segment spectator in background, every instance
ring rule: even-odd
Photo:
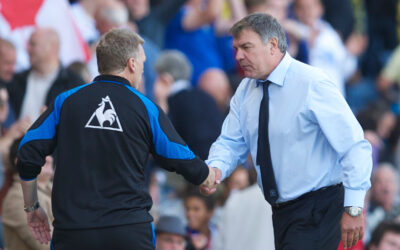
[[[30,126],[30,119],[22,119],[16,122],[5,132],[3,125],[9,111],[8,96],[8,92],[4,86],[0,86],[0,188],[0,208],[7,191],[10,186],[12,182],[12,174],[8,168],[4,168],[4,165],[8,163],[7,158],[11,144],[18,138],[22,137]]]
[[[0,86],[6,87],[12,80],[15,72],[16,56],[16,49],[13,44],[9,41],[5,39],[0,38]],[[8,129],[15,121],[15,115],[13,109],[9,108],[9,104],[7,104],[8,114],[6,120],[2,120],[2,127]],[[7,102],[9,101],[8,98],[8,93],[7,96]]]
[[[368,246],[368,250],[395,250],[400,249],[400,223],[396,221],[384,221],[377,226],[372,235],[371,240]]]
[[[215,225],[211,221],[211,220],[215,206],[215,201],[214,196],[204,196],[196,189],[190,190],[189,188],[189,192],[185,195],[184,202],[186,218],[188,223],[186,229],[187,234],[191,240],[192,245],[193,249],[198,250],[210,250],[213,238],[217,235],[217,229]]]
[[[73,4],[71,8],[75,22],[79,30],[81,35],[88,45],[94,49],[95,45],[93,47],[100,37],[100,34],[96,27],[95,14],[100,5],[102,0],[80,0]]]
[[[116,0],[104,0],[98,10],[95,16],[98,29],[100,32],[100,34],[104,34],[112,28],[126,28],[130,29],[137,30],[137,27],[135,23],[129,22],[129,12],[127,7],[122,1]],[[139,90],[147,95],[150,99],[154,99],[153,94],[153,87],[156,76],[154,65],[155,61],[158,56],[159,52],[159,48],[150,41],[146,37],[142,37],[147,41],[143,45],[147,60],[144,63],[144,76],[142,79],[143,83],[140,85]],[[98,75],[96,57],[94,56],[89,63],[89,69],[91,73],[92,77],[94,77]]]
[[[274,244],[274,235],[272,221],[272,212],[271,207],[266,201],[260,189],[257,184],[253,184],[253,185],[245,189],[232,193],[228,198],[223,209],[222,210],[220,219],[217,223],[218,233],[212,243],[212,250],[241,250],[245,249],[258,250],[275,249]]]
[[[4,85],[8,83],[12,80],[15,71],[16,55],[16,50],[13,44],[7,40],[0,38],[0,85]]]
[[[380,222],[384,220],[392,220],[400,215],[400,205],[396,201],[396,197],[398,194],[398,175],[394,168],[391,164],[387,163],[381,163],[374,172],[372,178],[372,186],[370,192],[370,201],[368,205],[366,220],[367,221],[366,232],[365,237],[368,242],[371,233]]]
[[[242,166],[238,166],[232,173],[225,181],[226,186],[229,191],[229,193],[236,190],[242,190],[248,187],[249,185],[250,178],[248,170]]]
[[[377,89],[385,99],[397,106],[394,110],[398,115],[400,113],[399,102],[399,96],[400,72],[399,67],[400,69],[400,46],[398,46],[391,55],[387,62],[381,71],[377,79]]]
[[[124,27],[128,28],[128,12],[124,4],[118,0],[103,0],[99,5],[96,11],[94,16],[97,30],[98,30],[101,36],[113,28]],[[92,78],[96,77],[99,74],[97,64],[97,60],[96,55],[93,55],[88,63],[88,67]],[[133,26],[129,28],[134,28]]]
[[[138,32],[145,37],[148,38],[160,49],[164,48],[164,39],[166,26],[172,19],[187,0],[172,0],[162,1],[161,3],[150,8],[149,0],[124,0],[129,10],[130,18],[133,22],[137,24],[138,28]]]
[[[89,70],[87,66],[88,65],[84,63],[79,61],[77,61],[72,63],[66,68],[69,70],[82,78],[84,82],[91,82],[92,78]]]
[[[2,213],[4,236],[6,248],[10,250],[49,250],[51,246],[47,245],[41,244],[36,240],[27,223],[25,210],[21,209],[24,203],[21,185],[20,185],[18,173],[16,167],[17,151],[20,140],[15,140],[11,147],[9,156],[10,168],[13,174],[13,182],[6,196],[2,205]],[[53,217],[51,207],[51,190],[52,186],[51,182],[53,175],[53,158],[47,155],[45,163],[39,176],[38,177],[38,198],[42,207],[45,209],[49,216],[50,220],[50,225],[52,225]]]
[[[28,117],[32,121],[39,117],[41,111],[44,106],[48,106],[54,99],[57,95],[67,90],[77,86],[83,83],[82,79],[62,66],[59,59],[59,50],[60,42],[56,31],[49,28],[38,28],[32,34],[29,40],[28,47],[28,51],[31,68],[15,75],[14,80],[7,87],[9,92],[11,105],[17,118]]]
[[[155,68],[157,73],[157,78],[154,91],[159,104],[168,115],[177,131],[188,144],[195,154],[199,155],[202,160],[206,159],[210,147],[214,140],[218,137],[222,123],[222,115],[212,97],[201,90],[192,87],[190,81],[192,72],[192,68],[190,62],[183,53],[175,50],[167,51],[161,53],[155,64]]]
[[[323,16],[326,21],[332,26],[332,28],[338,32],[343,41],[346,41],[350,36],[353,31],[354,23],[354,17],[351,0],[337,0],[333,1],[327,0],[320,0],[323,6],[325,11]]]
[[[393,132],[396,125],[396,117],[384,101],[379,101],[372,103],[362,110],[358,112],[357,117],[362,127],[365,132],[365,137],[369,140],[371,144],[373,149],[373,153],[374,167],[376,167],[379,162],[387,161],[388,162],[395,163],[394,151],[395,152],[396,141],[392,138],[399,135],[393,135]]]
[[[398,44],[398,17],[399,13],[398,2],[397,0],[382,0],[378,1],[370,0],[365,0],[364,2],[367,19],[368,45],[367,49],[361,60],[361,67],[363,75],[375,79],[387,61],[392,52]]]
[[[184,250],[186,246],[187,241],[186,240],[186,235],[185,228],[182,222],[178,217],[172,216],[162,216],[158,221],[155,228],[156,238],[156,250]]]
[[[230,86],[229,80],[227,76],[223,70],[215,68],[213,68],[205,71],[201,76],[198,82],[198,87],[207,93],[212,96],[217,104],[219,110],[224,116],[228,113],[229,102],[232,95],[232,90]]]
[[[320,0],[295,0],[294,4],[296,15],[300,22],[307,26],[309,30],[309,34],[307,39],[309,51],[309,64],[322,69],[328,74],[337,85],[342,94],[345,95],[345,85],[348,78],[355,72],[357,64],[356,57],[348,52],[337,32],[326,22],[320,18],[323,16],[324,10]]]
[[[1,208],[5,197],[13,181],[13,173],[9,169],[4,167],[7,162],[7,156],[9,152],[9,149],[12,143],[16,138],[20,138],[26,131],[30,125],[29,121],[23,120],[19,121],[15,123],[5,132],[4,128],[4,124],[9,112],[8,93],[4,85],[0,85],[0,188],[0,216],[1,214]],[[0,248],[4,247],[3,232],[1,227],[0,230]],[[1,225],[1,216],[0,218],[0,227]]]
[[[201,75],[207,70],[213,68],[223,69],[223,63],[218,46],[213,24],[219,16],[222,9],[223,0],[211,0],[206,2],[202,0],[188,0],[184,7],[182,7],[178,13],[168,25],[165,34],[165,47],[168,49],[177,49],[183,52],[189,59],[193,67],[193,72],[191,82],[194,86],[196,86]]]

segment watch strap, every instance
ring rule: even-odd
[[[32,212],[39,208],[40,206],[39,200],[38,202],[37,200],[34,204],[28,207],[25,206],[24,209],[25,212]]]

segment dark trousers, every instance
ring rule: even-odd
[[[340,225],[340,221],[343,213],[344,191],[343,185],[339,184],[308,193],[292,201],[276,206],[272,206],[273,216],[273,223],[275,239],[275,248],[281,250],[295,250],[299,249],[316,250],[337,250],[341,238]]]
[[[155,250],[155,238],[154,229],[152,223],[148,222],[149,223],[142,223],[111,227],[91,229],[75,230],[66,230],[54,229],[51,245],[51,250],[109,250],[113,249],[124,250]]]

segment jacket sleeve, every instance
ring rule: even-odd
[[[152,136],[152,148],[153,156],[162,167],[167,170],[176,172],[184,177],[188,181],[196,185],[201,184],[207,177],[209,173],[207,165],[197,156],[190,150],[188,146],[179,135],[175,129],[167,116],[156,104],[154,110],[149,114]]]
[[[151,152],[155,159],[160,165],[162,167],[167,170],[176,172],[184,177],[188,181],[196,185],[200,184],[208,177],[209,171],[208,166],[193,153],[179,135],[164,112],[155,104],[134,88],[130,86],[126,87],[137,96],[143,103],[147,112],[151,138],[150,142]]]
[[[34,123],[24,136],[19,146],[17,157],[18,157],[17,167],[22,180],[31,180],[36,178],[45,162],[45,157],[53,152],[56,142],[57,110],[54,102]]]
[[[19,146],[17,155],[18,159],[17,166],[20,177],[24,180],[32,180],[36,178],[45,162],[45,157],[53,152],[56,145],[58,123],[59,123],[61,109],[64,102],[68,97],[80,89],[88,85],[86,84],[63,93],[56,97],[53,103],[49,107],[34,123],[23,138]]]

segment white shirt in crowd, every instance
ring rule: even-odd
[[[56,78],[60,69],[58,68],[53,72],[46,76],[42,76],[32,71],[28,74],[27,86],[22,106],[21,113],[20,117],[24,117],[28,116],[33,123],[40,115],[43,107],[44,107],[47,94],[49,90]]]

